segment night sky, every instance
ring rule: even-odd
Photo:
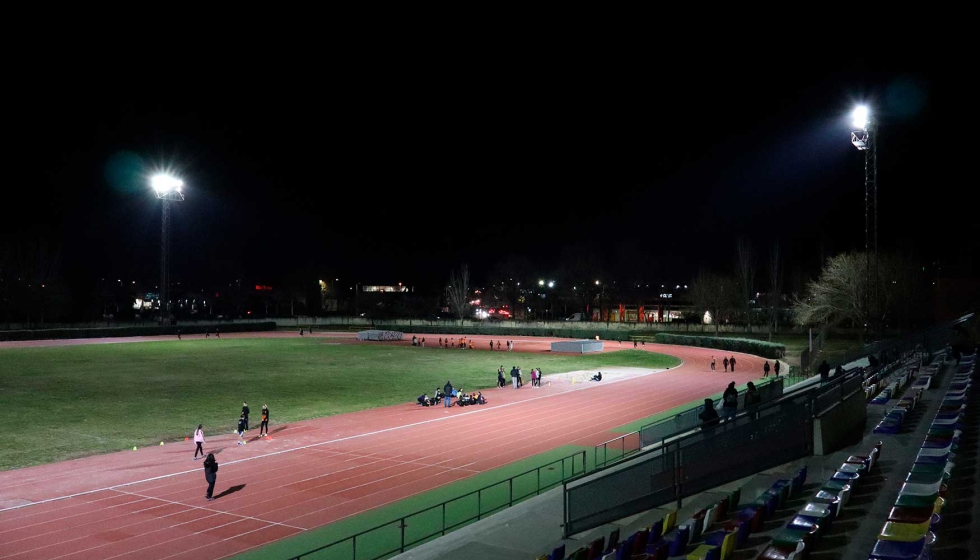
[[[669,278],[688,279],[703,267],[723,272],[733,267],[735,239],[746,236],[763,252],[778,238],[793,263],[815,273],[823,257],[863,246],[863,156],[849,143],[849,114],[856,102],[869,101],[882,119],[879,153],[881,248],[915,251],[925,262],[940,258],[953,270],[954,254],[977,252],[976,213],[970,210],[968,225],[948,221],[970,198],[954,161],[969,148],[944,142],[972,93],[961,74],[935,71],[931,55],[900,52],[864,59],[852,52],[806,56],[731,51],[687,59],[655,53],[626,60],[586,57],[443,54],[438,58],[389,53],[369,60],[304,61],[187,59],[160,72],[157,62],[108,64],[97,69],[67,60],[57,67],[35,68],[12,106],[14,163],[26,169],[24,184],[8,184],[1,228],[5,242],[41,240],[61,252],[63,275],[80,284],[105,276],[153,282],[158,278],[160,210],[145,176],[155,168],[172,168],[185,180],[187,201],[175,205],[172,224],[173,280],[207,285],[242,278],[273,285],[326,275],[362,282],[443,285],[451,269],[468,262],[478,283],[507,254],[525,255],[547,271],[564,245],[594,242],[613,260],[617,255],[656,262]],[[976,274],[968,261],[961,274]]]

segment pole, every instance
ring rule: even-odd
[[[868,145],[865,151],[865,231],[866,277],[865,305],[866,313],[866,331],[873,337],[877,337],[878,333],[877,322],[880,315],[878,308],[878,270],[877,197],[877,124],[873,119],[868,125],[867,134],[867,141]]]
[[[166,319],[169,314],[169,272],[168,268],[169,262],[169,232],[170,210],[170,200],[163,198],[162,201],[161,258],[160,303],[160,325],[165,324]]]

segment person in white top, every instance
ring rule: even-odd
[[[205,440],[203,432],[203,425],[200,423],[197,429],[194,434],[194,441],[196,444],[196,448],[194,456],[194,460],[197,460],[199,451],[201,455],[201,458],[205,457],[203,450],[203,443],[205,443]]]

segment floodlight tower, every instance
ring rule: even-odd
[[[878,249],[877,182],[877,121],[866,105],[860,105],[852,112],[854,130],[851,134],[851,142],[859,150],[865,153],[865,231],[866,277],[865,304],[867,323],[866,327],[875,335],[879,334],[877,329],[878,305]]]
[[[170,205],[171,201],[183,201],[184,197],[182,193],[183,181],[167,174],[157,174],[151,178],[151,185],[157,196],[162,202],[161,260],[160,301],[160,321],[163,325],[169,315],[169,237]]]

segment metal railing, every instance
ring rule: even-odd
[[[763,405],[731,421],[701,428],[665,441],[662,445],[645,449],[627,461],[603,468],[565,484],[563,536],[578,533],[624,517],[671,503],[681,504],[681,499],[812,453],[812,399],[805,393]]]
[[[446,534],[550,489],[560,486],[569,479],[580,476],[585,473],[587,466],[585,449],[493,484],[376,526],[370,529],[337,540],[290,558],[294,560],[314,558],[324,558],[350,560],[376,560],[400,553]]]
[[[699,416],[705,407],[702,402],[672,416],[649,423],[636,430],[596,445],[594,449],[597,468],[606,466],[638,452],[645,446],[644,442],[654,442],[671,438],[696,428],[700,423]],[[781,396],[783,379],[776,377],[757,384],[760,395],[761,405]],[[747,390],[743,389],[738,393],[739,409],[744,409],[744,397]]]

